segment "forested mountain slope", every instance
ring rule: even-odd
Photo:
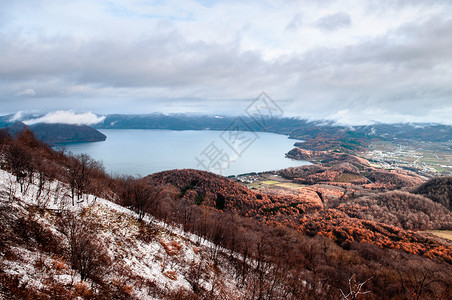
[[[106,298],[129,299],[323,299],[340,298],[343,291],[356,291],[360,286],[369,298],[406,298],[447,299],[452,297],[451,260],[452,247],[446,241],[428,237],[420,232],[411,231],[403,216],[394,214],[398,207],[406,207],[415,215],[429,214],[429,228],[437,228],[438,224],[447,224],[449,214],[431,200],[405,192],[382,194],[377,189],[360,200],[346,193],[335,205],[322,201],[318,193],[320,186],[305,187],[310,192],[293,195],[275,195],[259,191],[252,191],[225,178],[210,173],[193,170],[176,170],[154,174],[145,178],[122,177],[116,178],[107,175],[100,164],[86,155],[75,156],[56,151],[36,140],[31,132],[26,130],[14,138],[0,131],[1,178],[0,183],[0,295],[6,299],[40,299],[65,298],[102,299]],[[385,218],[380,218],[380,213],[396,215],[396,222],[391,223]],[[410,205],[411,194],[418,199]],[[359,210],[367,207],[374,209],[370,212]],[[434,218],[431,213],[442,212]]]

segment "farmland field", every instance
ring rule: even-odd
[[[452,241],[452,231],[450,230],[432,230],[428,232],[431,233],[439,237],[447,239]]]

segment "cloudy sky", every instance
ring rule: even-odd
[[[332,119],[344,124],[362,124],[372,122],[436,122],[452,124],[452,0],[351,0],[347,1],[287,0],[226,1],[204,0],[193,1],[135,0],[15,0],[0,2],[0,115],[19,111],[43,113],[56,110],[70,110],[74,112],[115,113],[188,112],[241,114],[251,100],[264,91],[278,103],[286,115],[314,119]]]

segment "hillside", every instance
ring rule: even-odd
[[[35,185],[30,185],[25,193],[19,193],[19,184],[14,181],[12,174],[0,170],[0,222],[1,226],[0,295],[7,299],[31,298],[36,299],[74,298],[79,297],[92,299],[103,298],[127,299],[184,298],[194,298],[194,291],[213,297],[220,294],[227,298],[244,297],[244,291],[237,288],[239,284],[234,275],[234,267],[229,253],[215,248],[216,254],[212,255],[213,245],[200,237],[182,232],[176,228],[149,218],[142,222],[137,221],[135,213],[112,202],[87,195],[73,207],[67,197],[69,190],[63,184],[58,194],[55,182],[49,189],[45,200],[36,201],[35,196],[38,190]],[[42,201],[49,201],[44,206]]]
[[[405,188],[412,188],[424,182],[424,178],[413,172],[402,170],[388,170],[372,167],[369,162],[365,159],[352,154],[336,152],[337,151],[312,151],[296,147],[286,154],[290,158],[321,162],[316,164],[285,169],[277,172],[282,176],[298,183],[307,184],[312,184],[325,183],[337,185],[345,185],[358,186],[370,190],[378,189],[383,190],[389,190]]]
[[[216,209],[234,211],[245,216],[256,216],[283,207],[292,207],[303,212],[310,210],[319,210],[322,206],[321,201],[317,194],[311,193],[310,197],[307,195],[300,196],[290,195],[279,196],[256,192],[249,189],[224,177],[204,171],[186,169],[182,170],[173,170],[152,174],[147,177],[149,183],[170,184],[176,187],[179,191],[179,197],[188,199],[194,203],[216,208]]]
[[[435,229],[452,230],[452,215],[448,209],[442,205],[422,196],[412,194],[407,192],[395,191],[380,193],[349,200],[339,205],[338,209],[343,211],[353,217],[384,223],[410,230],[420,230]]]
[[[447,176],[449,177],[434,178],[424,183],[413,191],[416,193],[422,195],[431,199],[436,202],[441,204],[445,207],[452,211],[452,176]]]
[[[91,142],[104,141],[108,137],[92,127],[85,125],[55,124],[40,123],[28,126],[21,122],[15,122],[4,127],[11,135],[16,135],[23,131],[26,128],[32,131],[37,139],[47,144],[52,145],[60,143],[72,143]]]
[[[276,192],[270,189],[251,190],[226,178],[211,173],[193,170],[175,170],[158,173],[142,178],[109,176],[103,170],[102,165],[86,155],[65,155],[36,140],[30,131],[25,131],[13,138],[3,131],[0,135],[0,224],[0,295],[6,299],[40,299],[63,298],[102,299],[106,298],[129,299],[339,299],[344,291],[357,291],[360,287],[371,298],[407,299],[414,296],[429,299],[449,299],[452,295],[452,281],[450,274],[452,259],[452,243],[422,232],[408,230],[411,219],[428,215],[428,229],[444,229],[450,219],[450,213],[429,199],[406,192],[391,192],[387,195],[379,191],[361,187],[360,194],[350,191],[348,186],[324,184],[298,185],[296,191]],[[409,209],[408,219],[397,213],[398,209]],[[341,191],[335,201],[329,198]],[[365,211],[367,203],[371,203],[370,211]],[[390,222],[391,214],[398,219]]]
[[[312,198],[307,198],[305,193],[301,196],[287,195],[279,196],[252,191],[238,184],[227,179],[207,172],[194,170],[172,170],[151,175],[147,177],[149,183],[168,184],[178,189],[180,198],[198,205],[236,212],[245,217],[250,217],[271,226],[284,225],[313,236],[319,234],[330,238],[343,247],[349,247],[351,242],[365,242],[388,248],[403,249],[408,252],[433,257],[440,257],[452,264],[452,248],[444,249],[441,244],[423,237],[414,232],[403,230],[406,229],[452,229],[452,215],[442,207],[428,199],[409,194],[391,194],[401,199],[392,198],[392,205],[388,201],[369,204],[365,203],[364,198],[360,199],[345,201],[336,209],[332,208],[325,208],[317,192],[311,191]],[[405,220],[400,223],[394,219],[394,212],[402,215]],[[385,199],[383,195],[377,194],[377,199]],[[368,218],[369,214],[380,217]],[[417,198],[422,198],[416,202],[411,201]],[[400,201],[408,196],[409,200]],[[359,203],[363,208],[359,211]],[[412,208],[414,213],[409,213]]]
[[[59,143],[73,143],[90,142],[105,141],[107,137],[103,134],[97,130],[92,127],[85,125],[56,124],[48,124],[41,123],[30,126],[30,128],[35,135],[37,139],[51,145]]]

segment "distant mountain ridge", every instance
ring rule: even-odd
[[[338,125],[330,121],[312,121],[295,118],[270,118],[254,119],[248,116],[204,115],[172,114],[153,113],[132,115],[120,114],[109,114],[100,122],[91,126],[96,129],[155,129],[178,130],[227,130],[231,129],[245,131],[268,132],[287,135],[291,138],[307,141],[303,147],[310,150],[329,150],[336,149],[344,151],[362,150],[367,147],[367,142],[374,139],[385,140],[403,139],[430,142],[447,142],[452,141],[452,126],[428,123],[424,124],[407,123],[393,124],[382,124],[351,126]],[[0,127],[11,126],[17,118],[13,115],[0,116]],[[30,119],[37,119],[38,115],[22,115],[17,121],[25,122]],[[98,134],[93,140],[103,140]],[[74,138],[68,140],[78,140]]]
[[[238,125],[241,130],[263,131],[289,135],[293,139],[314,139],[322,133],[326,138],[333,136],[340,136],[349,146],[354,145],[353,141],[365,138],[398,139],[409,139],[433,142],[446,142],[452,140],[452,126],[436,124],[381,124],[354,126],[341,126],[329,121],[312,121],[295,118],[265,118],[257,122],[253,118],[246,116],[229,116],[197,115],[173,114],[167,115],[158,113],[154,114],[132,115],[114,114],[106,115],[105,120],[92,126],[98,129],[158,129],[181,130],[227,130],[231,124]]]
[[[13,135],[15,135],[27,128],[28,128],[33,132],[37,139],[47,144],[51,145],[67,143],[95,142],[100,141],[105,141],[107,137],[97,130],[89,126],[85,125],[57,124],[40,123],[28,126],[22,122],[18,121],[4,127]]]
[[[53,144],[70,143],[90,142],[105,141],[107,136],[92,127],[85,125],[57,124],[51,124],[39,123],[34,125],[30,126],[30,128],[35,134],[38,139],[46,143],[53,145]]]

